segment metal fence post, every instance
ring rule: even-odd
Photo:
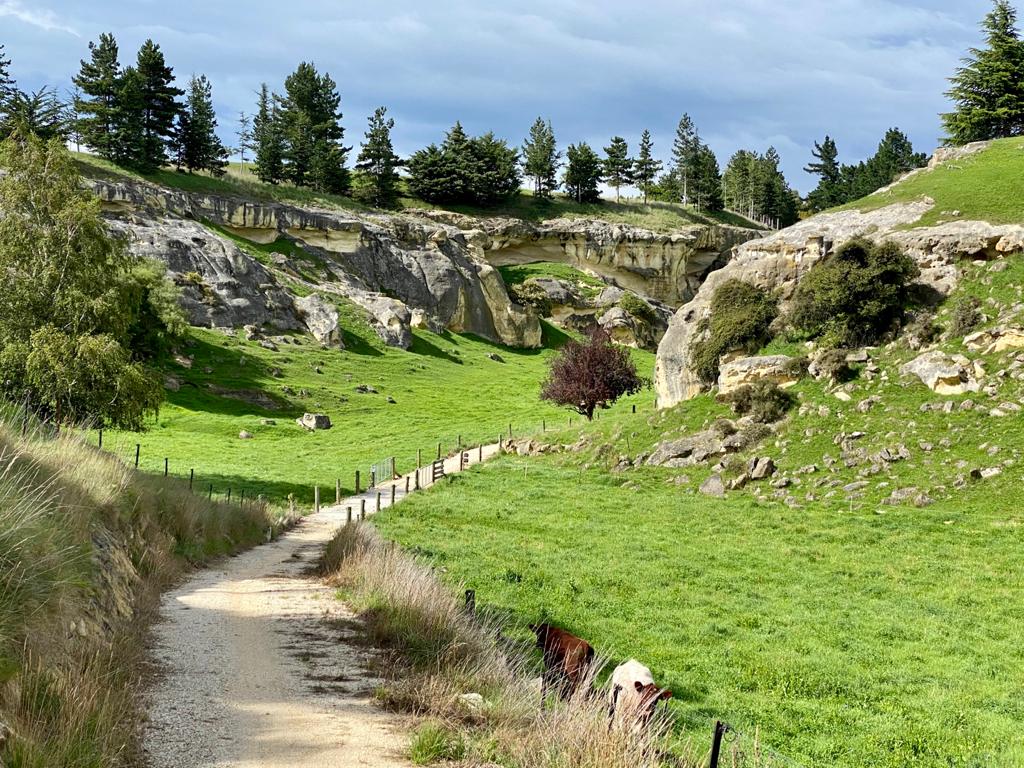
[[[103,444],[103,430],[101,429],[99,430],[98,441],[98,448],[102,450]]]
[[[709,768],[718,768],[719,759],[722,741],[726,727],[722,721],[716,721],[714,729],[712,746],[709,764]]]
[[[169,459],[165,457],[164,466],[164,477],[167,477],[169,473]]]
[[[140,444],[136,444],[135,461],[135,467],[137,470],[139,466],[140,456],[140,452],[141,448]]]
[[[478,448],[478,461],[481,462],[483,461],[483,445],[481,444]]]
[[[191,492],[193,488],[194,478],[194,469],[193,467],[190,471],[189,489]]]

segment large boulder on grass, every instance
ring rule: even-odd
[[[920,355],[902,366],[899,371],[903,375],[916,377],[930,389],[938,394],[949,395],[959,395],[968,392],[977,392],[981,388],[979,382],[972,377],[973,370],[967,366],[963,358],[956,359],[938,350],[934,350]]]
[[[298,425],[310,431],[324,430],[332,428],[332,424],[330,418],[324,414],[305,413],[301,418],[296,419]]]

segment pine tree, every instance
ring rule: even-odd
[[[391,138],[391,131],[394,126],[394,120],[386,117],[386,107],[378,107],[368,121],[369,125],[355,166],[362,174],[357,191],[358,198],[379,208],[394,208],[398,200],[398,168],[401,164],[400,158],[395,154]]]
[[[518,193],[521,183],[519,153],[504,140],[496,138],[493,133],[489,132],[482,136],[473,138],[470,142],[470,152],[473,159],[472,167],[473,171],[470,192],[470,203],[481,206],[493,206]]]
[[[808,207],[813,211],[819,211],[827,209],[845,202],[842,186],[841,169],[838,160],[838,149],[836,143],[830,136],[826,135],[822,143],[815,142],[812,154],[815,161],[810,163],[804,168],[805,172],[819,176],[819,182],[816,188],[809,194],[807,199]]]
[[[349,148],[342,146],[344,132],[341,125],[340,98],[335,83],[328,73],[321,75],[313,64],[304,62],[285,81],[285,96],[281,98],[280,117],[284,142],[285,177],[297,185],[312,187],[318,191],[336,194],[347,194],[351,178],[345,164]]]
[[[166,63],[160,47],[151,40],[147,40],[138,52],[136,69],[138,73],[142,97],[142,142],[138,152],[133,152],[131,164],[139,170],[148,173],[154,172],[167,162],[167,151],[175,135],[175,121],[180,109],[178,98],[184,92],[173,86],[173,70]],[[120,105],[122,114],[124,114],[124,105]]]
[[[954,103],[955,111],[941,115],[947,133],[946,144],[964,144],[970,142],[1024,134],[1024,45],[1016,27],[1016,11],[1008,0],[995,0],[993,9],[981,24],[986,36],[986,48],[972,48],[955,75],[950,80],[952,87],[946,94]]]
[[[117,42],[111,33],[100,34],[98,43],[89,42],[90,59],[81,61],[80,71],[73,79],[74,84],[81,92],[74,105],[78,116],[76,129],[84,143],[100,156],[108,160],[114,160],[125,154],[116,147],[120,130],[117,123],[119,110],[118,97],[122,87]]]
[[[67,138],[68,128],[66,120],[66,108],[53,89],[44,87],[32,93],[26,93],[16,89],[12,98],[8,99],[7,112],[4,123],[0,124],[0,139],[4,138],[16,131],[33,134],[44,140],[56,138],[63,140]]]
[[[693,165],[700,145],[700,141],[693,121],[688,114],[684,114],[678,124],[672,152],[672,165],[675,177],[680,185],[679,194],[680,201],[685,205],[689,204],[690,196],[689,183]]]
[[[0,44],[0,123],[2,123],[10,100],[15,92],[15,82],[10,75],[9,70],[11,63],[10,59],[5,56],[4,45]]]
[[[645,206],[648,201],[648,195],[650,188],[662,167],[662,163],[653,157],[653,142],[649,130],[644,130],[640,143],[637,157],[634,164],[633,173],[633,178],[639,189],[643,192]]]
[[[268,87],[264,82],[261,87],[256,115],[253,124],[253,137],[255,145],[254,171],[261,182],[276,185],[283,177],[283,167],[284,145],[280,119],[277,109],[277,102],[270,94]]]
[[[143,79],[135,67],[127,67],[119,78],[119,85],[114,101],[115,109],[111,116],[115,132],[110,141],[112,155],[109,159],[124,166],[141,167],[145,153],[145,96]]]
[[[723,208],[722,185],[722,177],[717,159],[713,151],[708,146],[701,143],[692,162],[692,181],[690,185],[692,196],[696,202],[698,210],[713,211],[719,211]]]
[[[633,180],[632,175],[633,161],[629,156],[628,143],[621,137],[615,136],[604,150],[606,156],[603,162],[603,173],[605,182],[616,189],[616,203],[620,202],[620,187],[630,185]]]
[[[534,198],[547,199],[557,186],[557,171],[561,154],[557,149],[557,145],[551,124],[538,117],[530,129],[530,133],[522,148],[523,167],[526,175],[534,180]]]
[[[243,111],[239,113],[238,126],[235,134],[238,142],[238,152],[243,172],[245,171],[246,151],[255,151],[255,144],[251,118]]]
[[[217,122],[212,99],[212,87],[205,75],[191,77],[186,102],[178,117],[178,127],[175,138],[176,159],[179,167],[183,166],[190,172],[205,170],[217,176],[224,174],[228,153],[216,132]]]
[[[520,183],[518,153],[505,142],[494,137],[492,133],[476,138],[469,138],[458,121],[447,134],[441,146],[433,144],[414,153],[408,162],[410,192],[418,198],[434,204],[466,204],[489,206],[506,199],[518,191]]]
[[[585,141],[577,145],[569,145],[566,152],[567,165],[563,178],[563,183],[568,194],[579,203],[599,202],[600,198],[599,185],[602,179],[602,163],[600,158],[594,150]]]

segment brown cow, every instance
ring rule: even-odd
[[[545,623],[537,625],[530,625],[530,629],[537,635],[536,647],[543,649],[544,670],[542,681],[541,701],[543,706],[549,687],[555,687],[561,700],[569,700],[584,682],[594,655],[594,651],[590,644],[566,631]]]

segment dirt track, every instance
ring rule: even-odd
[[[155,626],[153,656],[163,673],[148,695],[149,722],[144,737],[144,748],[152,768],[324,768],[405,766],[406,722],[377,708],[370,699],[379,680],[371,670],[375,654],[355,641],[354,617],[326,586],[307,574],[325,544],[345,521],[347,505],[357,512],[364,497],[369,511],[375,509],[375,492],[356,497],[309,517],[285,536],[199,573],[163,598],[160,623]],[[458,472],[458,457],[446,461],[447,472]],[[390,486],[383,486],[382,507],[390,503]],[[485,448],[484,459],[497,454],[497,445]],[[400,500],[405,480],[397,482]]]

